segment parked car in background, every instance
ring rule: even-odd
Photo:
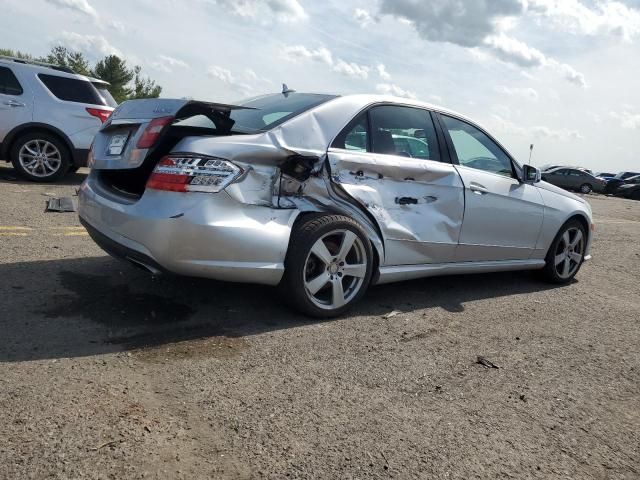
[[[598,172],[594,174],[596,177],[601,178],[608,181],[609,180],[615,177],[616,174],[615,173],[603,172]]]
[[[552,184],[560,187],[566,189],[578,191],[582,193],[587,194],[593,191],[599,192],[603,192],[607,182],[581,169],[575,168],[560,167],[555,169],[549,170],[542,172],[542,179]]]
[[[540,180],[540,170],[517,162],[493,137],[467,117],[416,100],[374,95],[341,96],[286,92],[268,95],[232,105],[165,99],[134,100],[122,103],[96,135],[91,152],[91,173],[79,191],[79,218],[94,240],[107,252],[156,274],[163,271],[222,280],[278,285],[285,300],[307,315],[327,318],[344,312],[365,293],[369,285],[446,274],[538,269],[549,282],[569,283],[589,255],[592,226],[592,212],[586,200]],[[409,146],[417,135],[421,141],[415,148]]]
[[[69,172],[86,165],[89,148],[95,134],[117,104],[107,90],[109,84],[101,80],[78,75],[67,68],[6,57],[0,57],[0,158],[10,160],[17,172],[25,178],[38,182],[53,182]]]
[[[615,196],[619,197],[628,198],[636,200],[640,200],[640,175],[638,175],[633,177],[627,178],[622,185],[618,186],[614,194]]]
[[[612,179],[608,180],[607,184],[605,188],[605,193],[612,194],[616,192],[619,186],[623,185],[627,179],[635,176],[640,175],[640,172],[623,171],[619,173],[614,177]]]

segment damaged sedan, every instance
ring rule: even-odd
[[[97,244],[113,256],[122,258],[155,274],[165,272],[230,281],[278,285],[284,298],[302,313],[317,317],[339,316],[361,298],[370,285],[438,275],[536,269],[550,282],[569,283],[589,256],[592,228],[592,212],[586,200],[542,181],[539,169],[519,163],[489,134],[466,116],[419,101],[374,95],[341,96],[299,93],[286,89],[282,93],[262,96],[233,105],[185,100],[155,99],[127,101],[116,109],[95,138],[90,154],[91,173],[80,189],[79,218]]]

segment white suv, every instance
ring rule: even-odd
[[[109,84],[101,80],[78,75],[63,67],[0,56],[0,159],[10,160],[21,175],[30,180],[40,182],[51,182],[86,165],[88,152],[93,138],[102,124],[109,116],[117,104],[107,90]]]

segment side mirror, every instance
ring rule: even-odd
[[[540,182],[542,178],[541,171],[537,168],[527,164],[523,165],[523,183],[536,183]]]

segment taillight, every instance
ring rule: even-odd
[[[166,156],[158,163],[148,181],[146,187],[151,189],[180,192],[198,192],[215,193],[222,190],[242,175],[243,170],[231,162],[218,158],[198,156]]]
[[[110,110],[106,110],[95,108],[86,108],[86,111],[92,116],[96,117],[100,119],[101,123],[105,123],[107,119],[108,119],[112,112]]]
[[[174,120],[174,116],[170,116],[166,117],[162,117],[154,119],[148,124],[139,140],[137,143],[137,149],[148,149],[155,145],[164,127]]]

